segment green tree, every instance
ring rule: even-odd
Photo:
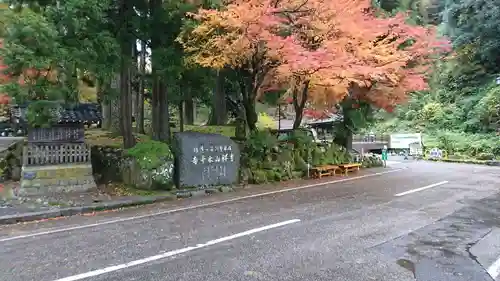
[[[8,67],[7,72],[12,78],[11,83],[3,84],[4,90],[13,97],[15,102],[38,101],[31,104],[29,112],[40,111],[49,106],[45,101],[60,101],[72,103],[78,101],[78,81],[81,73],[89,71],[99,76],[108,76],[118,64],[117,45],[113,34],[102,27],[107,24],[106,19],[106,13],[109,3],[105,1],[94,1],[68,0],[62,5],[56,5],[50,2],[39,3],[31,0],[28,6],[33,8],[22,7],[23,2],[15,2],[16,9],[6,11],[3,16],[5,28],[3,36],[4,46],[1,51],[2,58]],[[42,125],[50,120],[44,118],[38,118],[35,125]],[[19,84],[20,79],[25,84]]]
[[[477,61],[487,69],[488,73],[496,73],[500,72],[500,56],[498,52],[500,48],[500,38],[498,35],[500,32],[500,19],[498,16],[500,12],[500,6],[497,0],[446,0],[444,14],[443,29],[447,35],[451,38],[455,48],[462,48],[470,46],[473,50],[472,58]]]

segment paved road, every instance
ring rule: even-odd
[[[391,164],[384,173],[325,185],[318,185],[260,196],[251,195],[261,191],[254,189],[202,199],[205,203],[186,200],[169,205],[157,205],[89,216],[80,216],[45,222],[2,227],[0,233],[0,280],[13,281],[74,281],[78,280],[99,281],[178,281],[228,281],[287,280],[404,281],[408,280],[429,281],[490,281],[500,270],[500,169],[480,166],[409,161]],[[208,204],[195,208],[184,208],[189,204]],[[248,196],[241,200],[235,200],[233,196]],[[217,200],[228,200],[224,203],[213,205]],[[372,170],[367,173],[378,173],[382,170]]]
[[[0,137],[0,150],[6,149],[7,148],[14,143],[25,139],[22,137]]]

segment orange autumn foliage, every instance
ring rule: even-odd
[[[203,66],[216,68],[229,67],[234,69],[243,68],[258,72],[260,67],[266,69],[264,80],[254,83],[261,94],[268,89],[287,88],[289,93],[296,96],[302,92],[311,106],[328,108],[338,103],[348,96],[353,98],[366,100],[377,106],[389,109],[396,104],[404,101],[408,92],[425,89],[427,85],[425,80],[426,66],[441,43],[437,40],[435,29],[405,24],[405,15],[401,14],[391,18],[377,16],[369,0],[235,0],[221,10],[200,10],[191,16],[200,22],[188,36],[180,39],[187,52],[191,53],[190,60]],[[415,42],[404,49],[401,45],[410,40]],[[447,46],[447,42],[443,41],[443,46]]]
[[[32,83],[38,78],[43,77],[48,79],[53,80],[57,79],[54,71],[29,69],[25,69],[22,74],[18,76],[17,81],[20,85],[24,85]],[[7,65],[3,64],[1,57],[0,59],[0,85],[10,83],[14,78],[9,74],[5,72],[9,69]],[[7,94],[1,93],[0,96],[0,103],[11,103],[11,98]],[[3,48],[3,40],[0,39],[0,48]]]

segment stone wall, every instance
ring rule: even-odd
[[[22,154],[24,142],[25,140],[21,139],[6,145],[0,152],[0,166],[1,170],[0,191],[0,200],[10,199],[16,196],[19,190],[18,185],[12,184],[6,184],[6,181],[19,181],[21,174],[21,168]]]
[[[78,191],[86,191],[96,186],[92,172],[92,168],[90,164],[82,163],[77,164],[64,164],[40,166],[27,166],[23,167],[23,177],[21,181],[21,187],[18,194],[25,195],[36,195],[50,193]]]
[[[6,180],[19,181],[21,177],[22,157],[24,142],[24,140],[19,140],[15,141],[13,140],[9,145],[3,148],[0,152],[0,168],[3,172],[3,179]]]

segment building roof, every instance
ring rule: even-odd
[[[73,106],[61,106],[58,108],[53,110],[52,112],[57,123],[61,124],[74,123],[96,123],[102,121],[102,115],[101,110],[99,104],[93,103],[83,103]],[[20,123],[27,123],[26,114],[28,104],[23,105],[14,105],[11,110],[13,118],[19,120]]]

